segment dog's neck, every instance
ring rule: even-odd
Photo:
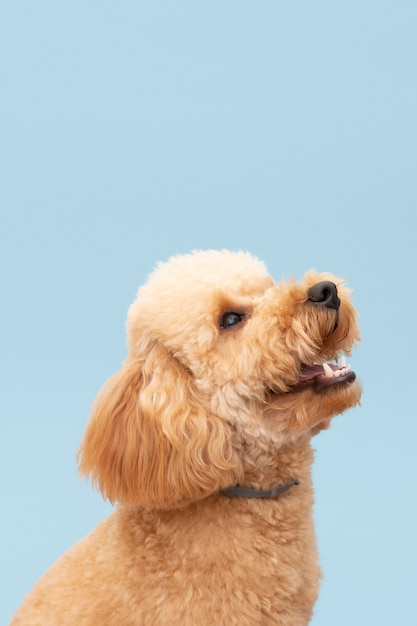
[[[295,441],[279,446],[265,446],[252,441],[248,444],[243,444],[241,457],[244,461],[242,476],[237,485],[232,485],[221,492],[229,497],[268,498],[283,495],[295,486],[301,484],[311,484],[311,466],[314,459],[309,437],[304,437]]]

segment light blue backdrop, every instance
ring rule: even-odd
[[[58,555],[92,528],[111,509],[76,475],[75,456],[95,393],[124,358],[124,315],[137,289],[158,260],[196,248],[248,249],[264,259],[274,277],[299,275],[312,266],[348,277],[360,315],[363,341],[351,362],[364,384],[363,406],[336,419],[331,430],[318,437],[315,469],[317,534],[325,576],[313,626],[387,626],[416,624],[416,437],[415,366],[416,342],[417,4],[412,1],[263,1],[228,0],[157,2],[89,0],[16,1],[3,4],[0,13],[1,112],[0,175],[2,305],[1,310],[1,580],[0,623],[6,623],[26,592]]]

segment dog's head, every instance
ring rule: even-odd
[[[338,277],[309,271],[300,284],[294,281],[274,283],[262,263],[249,254],[210,251],[175,257],[156,269],[129,310],[127,325],[129,354],[121,370],[108,381],[96,400],[80,451],[80,472],[89,475],[109,500],[166,508],[175,507],[204,497],[238,481],[242,474],[242,439],[259,438],[264,447],[270,442],[277,446],[315,433],[328,425],[330,418],[359,402],[360,386],[344,359],[359,338],[355,311],[349,298],[349,291]]]

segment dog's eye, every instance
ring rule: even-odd
[[[224,313],[221,319],[220,326],[223,329],[227,329],[237,325],[243,320],[244,314],[231,311]]]

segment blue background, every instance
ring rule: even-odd
[[[325,578],[313,622],[314,626],[384,626],[417,624],[415,596],[417,559],[415,359],[416,343],[417,4],[413,1],[200,1],[110,2],[105,0],[29,1],[13,0],[0,8],[0,176],[2,304],[1,309],[1,585],[0,622],[5,624],[29,588],[59,555],[111,510],[76,474],[75,456],[95,393],[125,358],[124,320],[136,291],[158,260],[196,248],[246,249],[260,256],[276,278],[301,275],[311,267],[345,276],[354,289],[354,301],[359,310],[363,340],[351,362],[364,384],[363,406],[335,419],[333,427],[315,440],[317,455],[315,467],[317,535]]]

